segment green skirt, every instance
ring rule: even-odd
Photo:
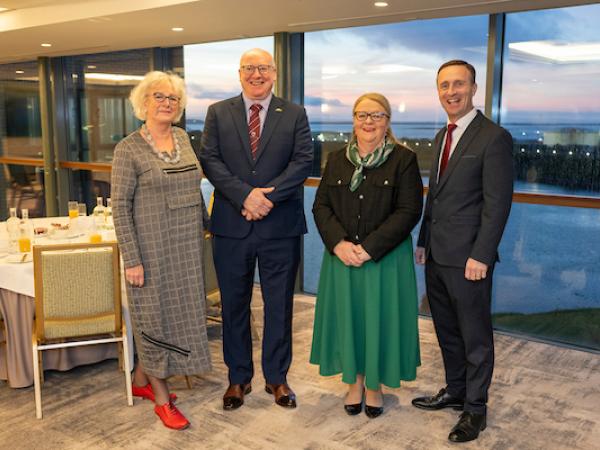
[[[378,262],[368,261],[359,268],[346,266],[335,256],[325,250],[321,271],[315,313],[313,338],[310,362],[320,366],[319,374],[329,376],[342,373],[342,382],[351,384],[355,383],[357,374],[365,375],[365,386],[370,389],[378,389],[380,384],[393,388],[400,387],[400,380],[414,380],[416,376],[416,367],[420,365],[418,326],[418,302],[411,236]]]

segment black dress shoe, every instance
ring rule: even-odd
[[[462,442],[466,442],[477,439],[480,432],[486,429],[486,414],[478,414],[465,411],[461,415],[459,420],[448,436],[449,441],[458,443]]]
[[[223,397],[223,409],[227,410],[231,410],[236,409],[240,407],[244,404],[244,396],[251,392],[251,383],[245,384],[230,384]]]
[[[354,415],[358,415],[362,410],[363,402],[356,404],[344,404],[344,409],[347,414],[352,416]]]
[[[454,397],[447,393],[446,388],[442,388],[437,394],[433,396],[419,397],[412,400],[412,405],[418,408],[429,410],[437,410],[445,408],[452,408],[455,410],[463,410],[465,400]]]
[[[265,384],[265,391],[270,394],[274,395],[275,403],[280,406],[288,408],[294,408],[297,406],[296,402],[296,398],[295,394],[287,384],[287,383],[281,384]]]
[[[379,416],[383,413],[384,409],[383,405],[379,407],[374,406],[370,406],[366,404],[365,405],[365,414],[370,418],[375,418]]]

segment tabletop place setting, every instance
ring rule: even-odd
[[[23,208],[20,212],[20,217],[16,208],[10,208],[10,216],[0,229],[0,263],[21,264],[32,262],[32,250],[34,245],[45,245],[88,242],[93,243],[110,242],[116,240],[112,215],[111,198],[106,199],[106,206],[102,197],[97,197],[97,203],[89,216],[87,212],[87,205],[73,200],[68,202],[68,216],[56,217],[30,218],[28,208]]]

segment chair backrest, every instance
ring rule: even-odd
[[[112,242],[94,244],[90,243],[33,246],[36,319],[35,331],[38,342],[60,339],[103,334],[121,334],[121,289],[118,245]]]

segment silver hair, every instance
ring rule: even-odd
[[[147,96],[151,94],[150,90],[155,86],[164,82],[168,82],[172,87],[180,100],[178,104],[178,112],[174,120],[174,123],[178,122],[183,114],[187,102],[187,98],[184,80],[178,75],[172,72],[152,71],[147,73],[141,81],[132,90],[130,94],[129,99],[133,107],[135,116],[142,121],[146,120],[147,111],[145,104]]]

